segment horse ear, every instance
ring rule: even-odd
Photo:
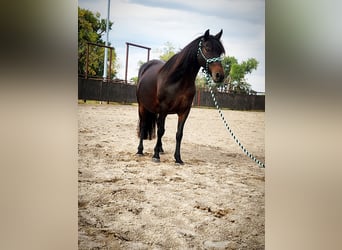
[[[215,35],[215,38],[219,40],[220,40],[220,39],[222,35],[223,31],[221,28],[221,31]]]
[[[209,29],[207,30],[206,31],[204,35],[204,40],[207,40],[209,37]]]

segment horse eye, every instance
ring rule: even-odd
[[[204,47],[207,52],[209,52],[213,49],[209,46],[207,45],[204,46],[206,47]]]

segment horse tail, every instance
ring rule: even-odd
[[[144,106],[140,103],[139,96],[139,91],[141,83],[142,78],[145,72],[152,66],[161,62],[160,60],[150,60],[142,65],[139,70],[138,75],[137,93],[137,100],[139,104],[139,122],[137,130],[139,139],[147,139],[151,140],[155,137],[156,131],[155,127],[156,129],[157,114],[151,112],[144,108]]]
[[[138,133],[138,137],[141,139],[147,139],[151,140],[154,138],[155,138],[156,131],[155,127],[156,129],[157,114],[150,112],[145,109],[144,108],[143,112],[139,112],[139,123],[137,131]]]

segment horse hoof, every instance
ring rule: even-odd
[[[160,159],[158,158],[153,157],[152,160],[153,162],[158,163],[160,162]]]
[[[184,162],[182,161],[175,161],[176,165],[184,165]]]
[[[138,153],[140,152],[136,153],[136,155],[142,157],[140,156],[144,156],[144,154],[142,153]]]

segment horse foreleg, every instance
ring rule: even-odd
[[[183,161],[181,160],[181,156],[180,152],[181,142],[183,135],[183,131],[184,125],[189,113],[190,109],[188,111],[182,114],[178,114],[178,123],[176,135],[176,147],[174,155],[175,161],[176,163],[183,164]]]
[[[157,134],[157,141],[156,145],[154,149],[154,155],[152,159],[153,159],[153,161],[159,162],[160,160],[160,158],[159,153],[163,153],[164,151],[162,147],[162,139],[161,141],[163,134],[164,136],[165,130],[165,120],[167,115],[163,115],[159,115],[159,116],[157,120],[157,129],[158,127]]]

